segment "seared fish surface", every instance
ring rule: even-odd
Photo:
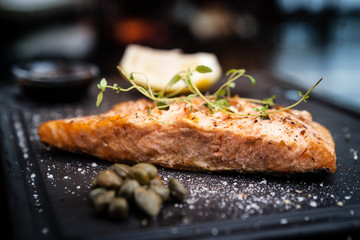
[[[238,116],[218,111],[210,112],[201,98],[194,98],[191,104],[184,102],[173,102],[167,110],[154,109],[150,116],[147,109],[154,106],[153,102],[142,100],[120,103],[104,114],[68,119],[49,121],[42,124],[38,130],[41,142],[68,151],[90,154],[97,157],[114,162],[122,162],[130,164],[140,162],[146,162],[170,168],[183,170],[232,171],[287,172],[304,172],[322,169],[326,169],[331,172],[336,172],[336,163],[335,144],[329,131],[317,122],[313,121],[311,115],[306,111],[290,110],[269,114],[269,119],[262,120],[257,116]],[[235,97],[229,99],[232,111],[236,113],[255,114],[254,108],[261,108],[258,104],[247,102]]]

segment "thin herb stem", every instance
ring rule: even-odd
[[[263,100],[258,99],[246,98],[237,98],[237,99],[245,101],[250,102],[261,104],[262,104],[275,105],[270,103],[269,103]]]
[[[221,91],[221,90],[227,86],[229,86],[230,83],[233,82],[242,76],[245,72],[244,68],[239,70],[235,71],[237,72],[232,72],[230,76],[229,77],[228,81],[223,84],[214,94],[214,95],[218,95]]]
[[[281,108],[277,110],[271,111],[267,111],[266,113],[267,115],[270,114],[279,112],[287,110],[293,108],[301,103],[310,93],[323,79],[322,77],[314,86],[307,91],[305,95],[303,95],[303,97],[295,103],[289,106]]]
[[[138,85],[132,80],[127,77],[127,76],[119,66],[117,67],[122,76],[132,84],[134,88],[135,88],[141,93],[148,98],[154,101],[160,101],[169,102],[178,100],[181,98],[161,98],[155,97],[155,96],[150,94],[142,87]]]

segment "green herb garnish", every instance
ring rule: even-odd
[[[239,99],[264,105],[263,107],[253,109],[257,113],[251,114],[243,114],[235,113],[230,109],[231,105],[227,98],[231,96],[231,88],[235,88],[235,81],[242,77],[248,78],[254,87],[256,81],[252,76],[245,74],[245,69],[231,69],[225,74],[228,78],[226,82],[212,95],[203,95],[192,80],[192,76],[194,72],[203,73],[201,74],[212,72],[212,69],[203,65],[198,65],[194,70],[189,69],[179,72],[173,76],[165,87],[165,88],[160,91],[154,91],[151,87],[149,82],[145,74],[133,72],[128,76],[125,73],[119,66],[117,67],[122,77],[129,81],[132,86],[128,88],[122,88],[116,84],[112,85],[108,85],[106,80],[103,78],[97,86],[101,90],[97,97],[96,105],[99,106],[102,101],[104,92],[107,88],[115,90],[117,93],[129,91],[133,89],[137,90],[146,97],[154,101],[155,105],[148,109],[148,114],[153,118],[151,114],[154,109],[166,110],[172,102],[179,101],[184,101],[190,104],[192,110],[194,106],[190,100],[196,97],[200,97],[205,101],[205,105],[209,108],[210,112],[219,111],[239,116],[258,116],[262,119],[266,119],[269,118],[269,114],[280,112],[294,107],[309,98],[309,94],[322,80],[322,78],[309,90],[303,95],[299,90],[300,100],[289,106],[274,110],[269,109],[269,106],[274,106],[275,95],[269,98],[266,98],[262,100],[249,98],[239,98]],[[144,75],[147,83],[141,86],[134,82],[134,75],[138,74]],[[171,87],[179,81],[183,81],[185,83],[186,87],[177,91],[170,91]],[[186,96],[176,96],[186,88],[191,93]]]

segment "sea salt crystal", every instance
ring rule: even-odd
[[[49,228],[45,227],[41,229],[41,233],[45,235],[47,235],[49,231]]]
[[[259,184],[267,184],[267,182],[265,178],[264,181],[263,179],[260,183],[259,181]]]
[[[54,175],[53,177],[53,174],[48,174],[47,178],[52,179],[53,179]]]
[[[193,198],[191,199],[187,199],[186,201],[189,205],[192,204],[196,203],[199,199],[197,198]]]
[[[311,207],[317,207],[317,205],[316,201],[311,200],[309,204]]]
[[[350,148],[350,152],[353,154],[353,158],[354,160],[358,160],[358,150],[356,150],[352,148]]]
[[[288,224],[288,219],[283,218],[281,219],[280,220],[280,224],[285,225],[283,224]]]
[[[284,203],[286,204],[290,204],[291,201],[288,199],[284,199]]]

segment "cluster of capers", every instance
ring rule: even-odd
[[[154,217],[158,215],[161,209],[162,204],[170,199],[177,202],[183,201],[186,195],[186,188],[175,178],[170,178],[167,188],[158,174],[158,170],[154,165],[146,163],[140,163],[131,167],[124,164],[116,163],[96,175],[92,183],[92,189],[89,194],[92,205],[96,214],[101,215],[105,215],[112,219],[120,220],[128,218],[129,214],[130,206],[134,206],[149,216]]]

